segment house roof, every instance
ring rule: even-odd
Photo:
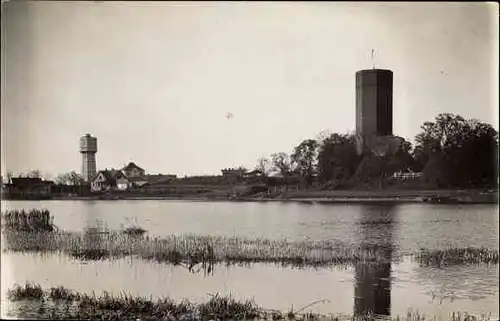
[[[113,170],[104,170],[98,171],[92,180],[94,180],[102,173],[106,180],[109,184],[113,184],[117,182],[115,181],[120,178],[124,178],[123,172],[122,174],[121,171],[112,169]]]
[[[129,164],[125,166],[122,170],[125,171],[134,170],[132,169],[137,169],[141,171],[143,171],[145,170],[135,164],[134,162],[130,162]]]

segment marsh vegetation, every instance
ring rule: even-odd
[[[265,309],[256,305],[253,300],[237,300],[231,296],[210,295],[205,302],[194,303],[187,300],[176,302],[169,298],[156,298],[134,297],[123,293],[118,295],[105,292],[101,295],[79,293],[60,286],[43,290],[39,284],[27,283],[23,285],[16,285],[8,291],[8,299],[22,307],[22,317],[45,319],[68,319],[117,320],[256,320],[335,320],[370,321],[380,319],[374,314],[350,316],[323,315],[304,311],[318,302],[314,302],[298,309],[291,309],[287,311],[281,311]],[[465,313],[454,312],[449,317],[449,321],[468,321],[491,320],[491,314],[476,316]],[[416,311],[409,309],[406,316],[396,316],[391,320],[412,321],[434,320]]]
[[[20,210],[13,210],[7,211],[1,215],[2,227],[7,230],[15,231],[32,232],[51,232],[56,230],[56,227],[53,223],[53,217],[50,216],[50,212],[45,209],[31,209],[30,211]]]
[[[285,240],[252,239],[234,236],[229,237],[192,235],[172,235],[162,238],[141,237],[134,233],[128,233],[109,231],[92,232],[88,231],[83,233],[69,232],[48,233],[44,232],[6,231],[5,236],[4,250],[18,252],[60,252],[80,260],[90,260],[109,259],[133,256],[162,263],[180,264],[191,268],[199,263],[209,266],[219,263],[230,264],[261,263],[271,263],[285,266],[306,267],[351,266],[362,263],[388,263],[399,260],[396,255],[387,256],[390,246],[364,244],[355,246],[335,241],[306,241],[300,242]],[[406,254],[421,264],[428,266],[442,266],[462,264],[498,264],[498,251],[494,249],[468,247],[470,248],[450,248],[438,250],[422,249],[418,252]]]
[[[406,255],[423,268],[457,265],[460,270],[471,264],[498,264],[498,249],[486,247],[440,245],[439,249],[423,248],[410,251],[400,249],[397,243],[388,239],[391,226],[399,223],[394,216],[369,216],[353,223],[357,233],[380,233],[381,237],[341,240],[332,237],[328,241],[316,238],[294,239],[276,239],[242,236],[220,236],[205,234],[181,234],[157,236],[136,223],[132,226],[115,226],[116,230],[97,227],[84,227],[82,232],[56,228],[48,210],[8,211],[2,214],[2,249],[7,252],[57,253],[81,261],[110,261],[127,257],[138,257],[144,265],[151,265],[160,270],[169,266],[159,267],[149,262],[175,265],[181,271],[183,266],[193,273],[199,272],[212,273],[217,265],[249,265],[253,271],[269,264],[299,268],[317,268],[320,274],[324,268],[340,267],[339,271],[348,270],[360,277],[377,273],[391,279],[390,266],[396,266]],[[106,293],[97,297],[86,290],[82,293],[75,293],[62,286],[43,290],[38,284],[29,283],[12,288],[8,298],[20,307],[18,316],[36,318],[98,318],[108,320],[128,319],[199,320],[233,320],[245,318],[265,320],[289,319],[332,320],[336,317],[308,313],[302,308],[285,311],[274,311],[267,309],[277,306],[272,304],[264,309],[249,300],[239,301],[229,296],[214,295],[203,303],[194,303],[184,300],[142,298]],[[423,315],[411,312],[400,320],[423,320]],[[478,320],[456,314],[450,320]],[[165,295],[169,296],[171,292],[155,291],[155,298]],[[321,308],[322,312],[339,311],[333,305],[328,308]],[[105,285],[101,290],[117,290],[114,286]],[[145,306],[156,311],[153,315],[146,313]],[[371,320],[369,315],[364,319],[357,315],[357,320]],[[76,284],[62,283],[66,286],[79,286]],[[24,277],[16,281],[34,278]],[[148,291],[140,293],[149,295]]]
[[[11,211],[2,215],[6,222],[4,231],[5,239],[4,249],[8,251],[37,252],[61,252],[78,259],[87,260],[94,260],[123,257],[131,255],[158,262],[186,265],[190,270],[197,264],[212,266],[217,263],[235,264],[248,263],[270,263],[299,267],[350,266],[361,263],[389,263],[397,259],[392,253],[394,249],[391,245],[365,244],[353,245],[337,241],[317,241],[305,240],[300,242],[287,240],[252,239],[234,236],[229,237],[204,235],[172,235],[162,238],[144,236],[148,231],[138,226],[130,227],[120,231],[112,231],[104,229],[86,229],[83,233],[56,231],[52,218],[48,210],[32,210],[28,211]],[[492,249],[467,247],[469,248],[449,248],[438,250],[421,249],[415,253],[408,253],[418,262],[425,265],[439,266],[476,263],[498,264],[498,251]],[[390,250],[391,256],[387,255]]]

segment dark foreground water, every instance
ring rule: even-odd
[[[381,314],[405,314],[408,308],[418,309],[427,315],[446,317],[452,310],[499,315],[498,265],[465,265],[442,268],[421,267],[406,257],[402,262],[375,266],[361,266],[345,269],[294,269],[258,264],[247,267],[217,267],[213,275],[193,274],[186,269],[165,264],[156,264],[136,259],[82,263],[60,255],[46,255],[2,253],[2,304],[5,298],[5,291],[17,282],[34,281],[46,287],[63,285],[74,290],[98,294],[104,290],[149,296],[169,296],[176,299],[207,300],[210,293],[231,294],[238,298],[255,298],[256,303],[264,307],[285,310],[300,308],[314,301],[325,299],[329,302],[312,306],[310,310],[323,313],[354,314],[371,309]],[[233,235],[255,238],[303,240],[339,240],[355,245],[363,242],[395,245],[394,251],[401,253],[414,252],[420,248],[467,247],[485,247],[498,250],[498,210],[496,205],[369,205],[308,205],[289,203],[247,203],[156,201],[56,201],[34,202],[11,201],[2,203],[2,209],[17,209],[46,208],[50,210],[58,227],[70,231],[82,231],[86,228],[98,226],[119,229],[137,224],[155,236],[190,233],[228,236]],[[389,258],[399,253],[387,252]]]

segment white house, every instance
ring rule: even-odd
[[[116,183],[117,189],[122,191],[124,190],[126,190],[131,186],[131,182],[125,177],[121,177],[117,179],[116,178]]]
[[[120,171],[112,170],[105,170],[103,171],[99,171],[94,177],[91,181],[91,191],[95,192],[102,191],[106,191],[114,189],[121,190],[127,190],[130,186],[130,182]]]

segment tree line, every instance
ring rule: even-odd
[[[415,147],[408,141],[403,140],[398,150],[391,154],[379,156],[367,152],[358,155],[356,148],[356,135],[352,133],[341,134],[337,133],[329,134],[322,133],[318,139],[306,139],[293,149],[292,153],[280,152],[271,154],[269,158],[259,158],[256,167],[265,177],[274,172],[279,173],[286,186],[292,177],[299,177],[301,185],[308,187],[315,185],[326,188],[382,187],[395,172],[404,172],[409,171],[423,173],[422,178],[418,181],[420,187],[441,188],[461,188],[496,187],[498,182],[498,133],[491,125],[474,119],[466,119],[461,116],[450,113],[440,113],[434,120],[423,123],[421,130],[415,137]]]

